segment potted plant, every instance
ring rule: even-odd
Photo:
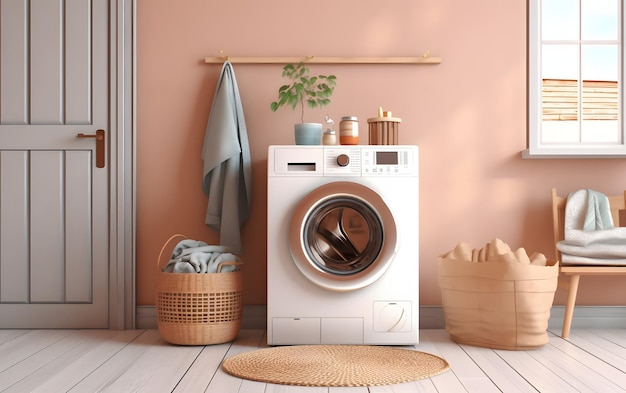
[[[279,108],[283,106],[290,106],[295,111],[299,104],[301,108],[301,123],[295,125],[295,134],[296,144],[318,145],[321,143],[322,129],[322,123],[304,123],[304,117],[305,105],[310,108],[322,107],[330,104],[332,95],[336,84],[336,75],[323,75],[311,76],[309,68],[303,62],[296,64],[288,64],[283,67],[282,76],[289,79],[290,83],[281,86],[278,91],[278,100],[271,103],[270,108],[274,112]]]

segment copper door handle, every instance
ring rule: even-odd
[[[79,138],[96,138],[96,168],[104,168],[105,164],[105,130],[100,129],[96,131],[96,134],[90,134],[78,133],[77,136]]]

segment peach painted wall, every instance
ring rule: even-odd
[[[209,112],[221,66],[203,64],[205,56],[218,56],[221,50],[232,56],[417,56],[428,50],[444,60],[441,65],[313,65],[314,72],[337,74],[338,84],[331,106],[311,112],[308,121],[322,121],[325,113],[337,120],[343,115],[357,115],[363,130],[380,105],[402,118],[401,143],[420,145],[420,293],[422,305],[441,305],[437,279],[437,256],[465,240],[478,248],[497,236],[513,246],[553,256],[550,211],[550,188],[556,186],[563,194],[581,188],[592,188],[608,193],[621,193],[626,186],[626,162],[622,160],[521,160],[520,152],[526,145],[526,1],[477,0],[469,2],[454,0],[320,0],[314,3],[285,0],[138,0],[137,75],[137,304],[154,305],[156,259],[163,242],[176,231],[216,245],[220,236],[204,224],[207,199],[201,189],[202,166],[201,151]],[[266,183],[267,147],[272,144],[292,144],[292,124],[298,121],[298,114],[286,109],[273,114],[268,108],[282,82],[280,65],[234,65],[246,116],[253,166],[253,199],[251,217],[244,227],[244,304],[257,305],[266,304]],[[624,300],[612,294],[625,288],[623,278],[584,278],[579,294],[579,304],[615,304]],[[564,304],[563,289],[557,293],[557,304]]]

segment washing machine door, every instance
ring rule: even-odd
[[[290,228],[290,249],[294,262],[305,277],[318,286],[335,291],[352,291],[368,286],[380,278],[391,264],[397,248],[397,235],[395,222],[390,210],[378,193],[363,185],[351,182],[334,182],[322,186],[312,191],[298,204],[293,215]]]

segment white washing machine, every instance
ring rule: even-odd
[[[267,345],[328,344],[410,345],[417,343],[419,334],[418,146],[338,146],[270,146],[268,153],[267,270],[268,297],[267,302]]]

